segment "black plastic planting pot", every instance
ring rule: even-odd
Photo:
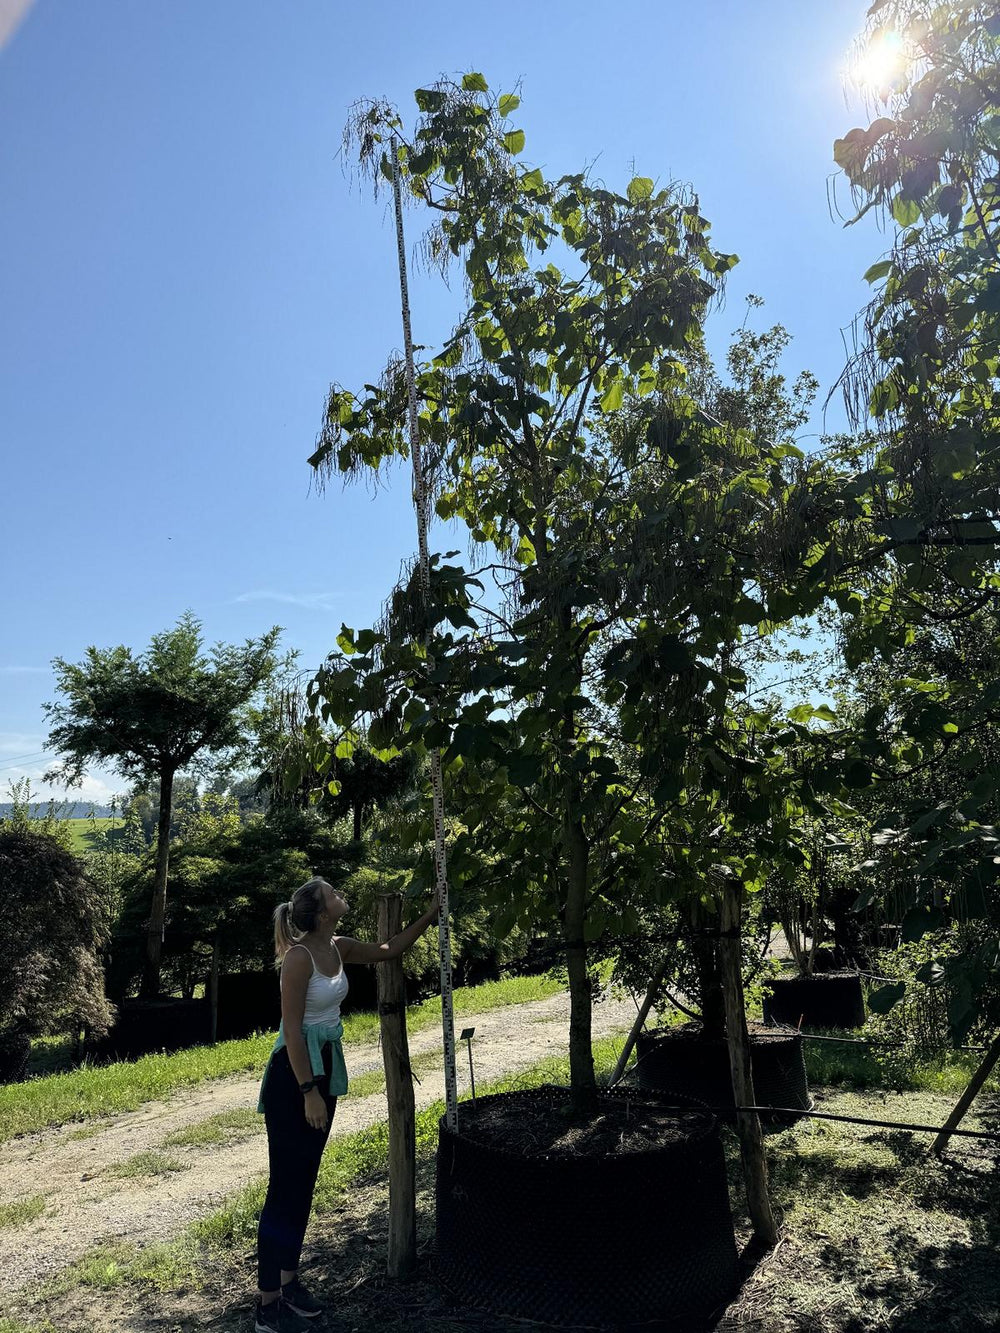
[[[437,1273],[444,1285],[464,1303],[485,1308],[498,1315],[558,1325],[623,1326],[655,1320],[669,1320],[677,1329],[694,1330],[733,1296],[738,1280],[738,1263],[722,1145],[716,1118],[690,1099],[691,1111],[677,1115],[681,1136],[649,1151],[598,1154],[582,1151],[570,1158],[529,1156],[500,1142],[485,1144],[462,1134],[475,1112],[467,1102],[462,1105],[457,1133],[440,1123],[437,1165]],[[542,1098],[565,1106],[566,1090],[547,1088],[501,1095],[523,1106],[526,1120]],[[665,1100],[640,1091],[614,1092],[615,1099],[627,1095],[640,1117],[645,1106]],[[479,1098],[480,1108],[501,1098]]]
[[[765,1020],[808,1028],[822,1027],[853,1029],[863,1026],[866,1017],[864,995],[861,977],[855,972],[839,972],[771,979],[767,984],[769,991],[765,993],[763,1009]]]
[[[640,1034],[637,1043],[636,1079],[639,1087],[664,1094],[672,1091],[699,1099],[712,1108],[734,1108],[728,1049],[725,1040],[705,1040],[698,1024],[686,1024],[658,1032]],[[757,1104],[805,1111],[811,1108],[801,1035],[797,1032],[751,1024],[749,1034],[755,1099]],[[770,1128],[779,1129],[793,1122],[790,1116],[761,1117]],[[735,1118],[732,1110],[726,1118]]]
[[[20,1082],[24,1080],[31,1048],[31,1041],[28,1036],[16,1033],[0,1033],[0,1084]]]
[[[281,1002],[277,973],[272,969],[266,972],[249,972],[221,975],[218,982],[217,1040],[245,1037],[256,1031],[276,1031],[281,1019]]]
[[[161,997],[154,999],[128,999],[120,1005],[117,1019],[107,1036],[96,1044],[96,1053],[103,1058],[133,1059],[155,1051],[172,1051],[208,1042],[210,1037],[210,1015],[207,1001],[203,999],[186,1000],[170,997]]]

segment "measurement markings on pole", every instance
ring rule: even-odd
[[[430,760],[433,803],[435,885],[439,908],[439,944],[446,1113],[445,1120],[450,1130],[457,1127],[457,1090],[450,927],[443,805],[443,785],[440,751],[436,749],[431,752]],[[413,497],[417,517],[419,578],[425,606],[429,600],[430,572],[427,533],[428,529],[427,490],[422,464],[406,267],[398,148],[393,135],[392,170],[408,403],[408,418],[413,480]],[[428,672],[433,670],[434,663],[428,650],[427,661]]]

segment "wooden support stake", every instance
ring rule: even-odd
[[[614,1087],[623,1076],[633,1049],[662,983],[668,961],[664,959],[654,974],[649,984],[642,1004],[638,1011],[637,1015],[609,1082],[609,1087]]]
[[[733,874],[716,875],[716,895],[720,910],[721,939],[720,944],[726,1012],[727,1040],[734,1097],[736,1106],[756,1106],[750,1062],[750,1047],[745,1015],[741,963],[741,914],[743,885]],[[736,1118],[749,1210],[756,1238],[770,1249],[777,1241],[777,1229],[768,1195],[767,1172],[760,1121],[757,1112],[738,1112]]]
[[[934,1142],[931,1151],[938,1156],[943,1152],[951,1135],[967,1112],[971,1104],[1000,1058],[1000,1035],[998,1035],[988,1049],[984,1058]]]
[[[392,1279],[410,1275],[416,1264],[415,1143],[415,1105],[406,1027],[404,970],[400,958],[378,965],[376,970],[381,1036],[388,1104],[389,1154],[389,1222],[387,1272]],[[386,942],[402,930],[402,899],[400,894],[384,894],[378,896],[378,921],[379,941]]]

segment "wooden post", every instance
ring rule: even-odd
[[[742,884],[734,875],[719,869],[715,876],[721,933],[721,956],[726,1009],[727,1042],[734,1096],[737,1107],[756,1105],[751,1072],[749,1037],[745,1016],[741,964],[742,960],[741,931]],[[760,1121],[757,1112],[738,1112],[736,1118],[749,1210],[756,1238],[770,1249],[777,1241],[777,1229],[768,1195],[767,1172]]]
[[[404,970],[400,958],[378,965],[376,971],[382,1048],[387,1088],[389,1143],[389,1222],[387,1272],[391,1278],[404,1278],[414,1269],[416,1262],[415,1149],[415,1105],[406,1027]],[[378,896],[378,921],[379,941],[386,942],[402,929],[402,899],[400,894],[383,894]]]
[[[934,1142],[931,1151],[938,1156],[943,1152],[952,1133],[957,1127],[1000,1057],[1000,1036],[997,1036],[988,1049],[984,1058]]]
[[[654,974],[650,982],[642,1004],[638,1011],[637,1015],[609,1082],[609,1087],[614,1087],[624,1075],[631,1053],[655,999],[663,980],[667,965],[665,958]]]

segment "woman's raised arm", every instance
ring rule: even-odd
[[[346,936],[334,938],[343,963],[366,964],[386,962],[399,957],[409,949],[415,942],[438,918],[439,909],[436,902],[415,921],[393,936],[389,941],[379,944],[371,943]]]

